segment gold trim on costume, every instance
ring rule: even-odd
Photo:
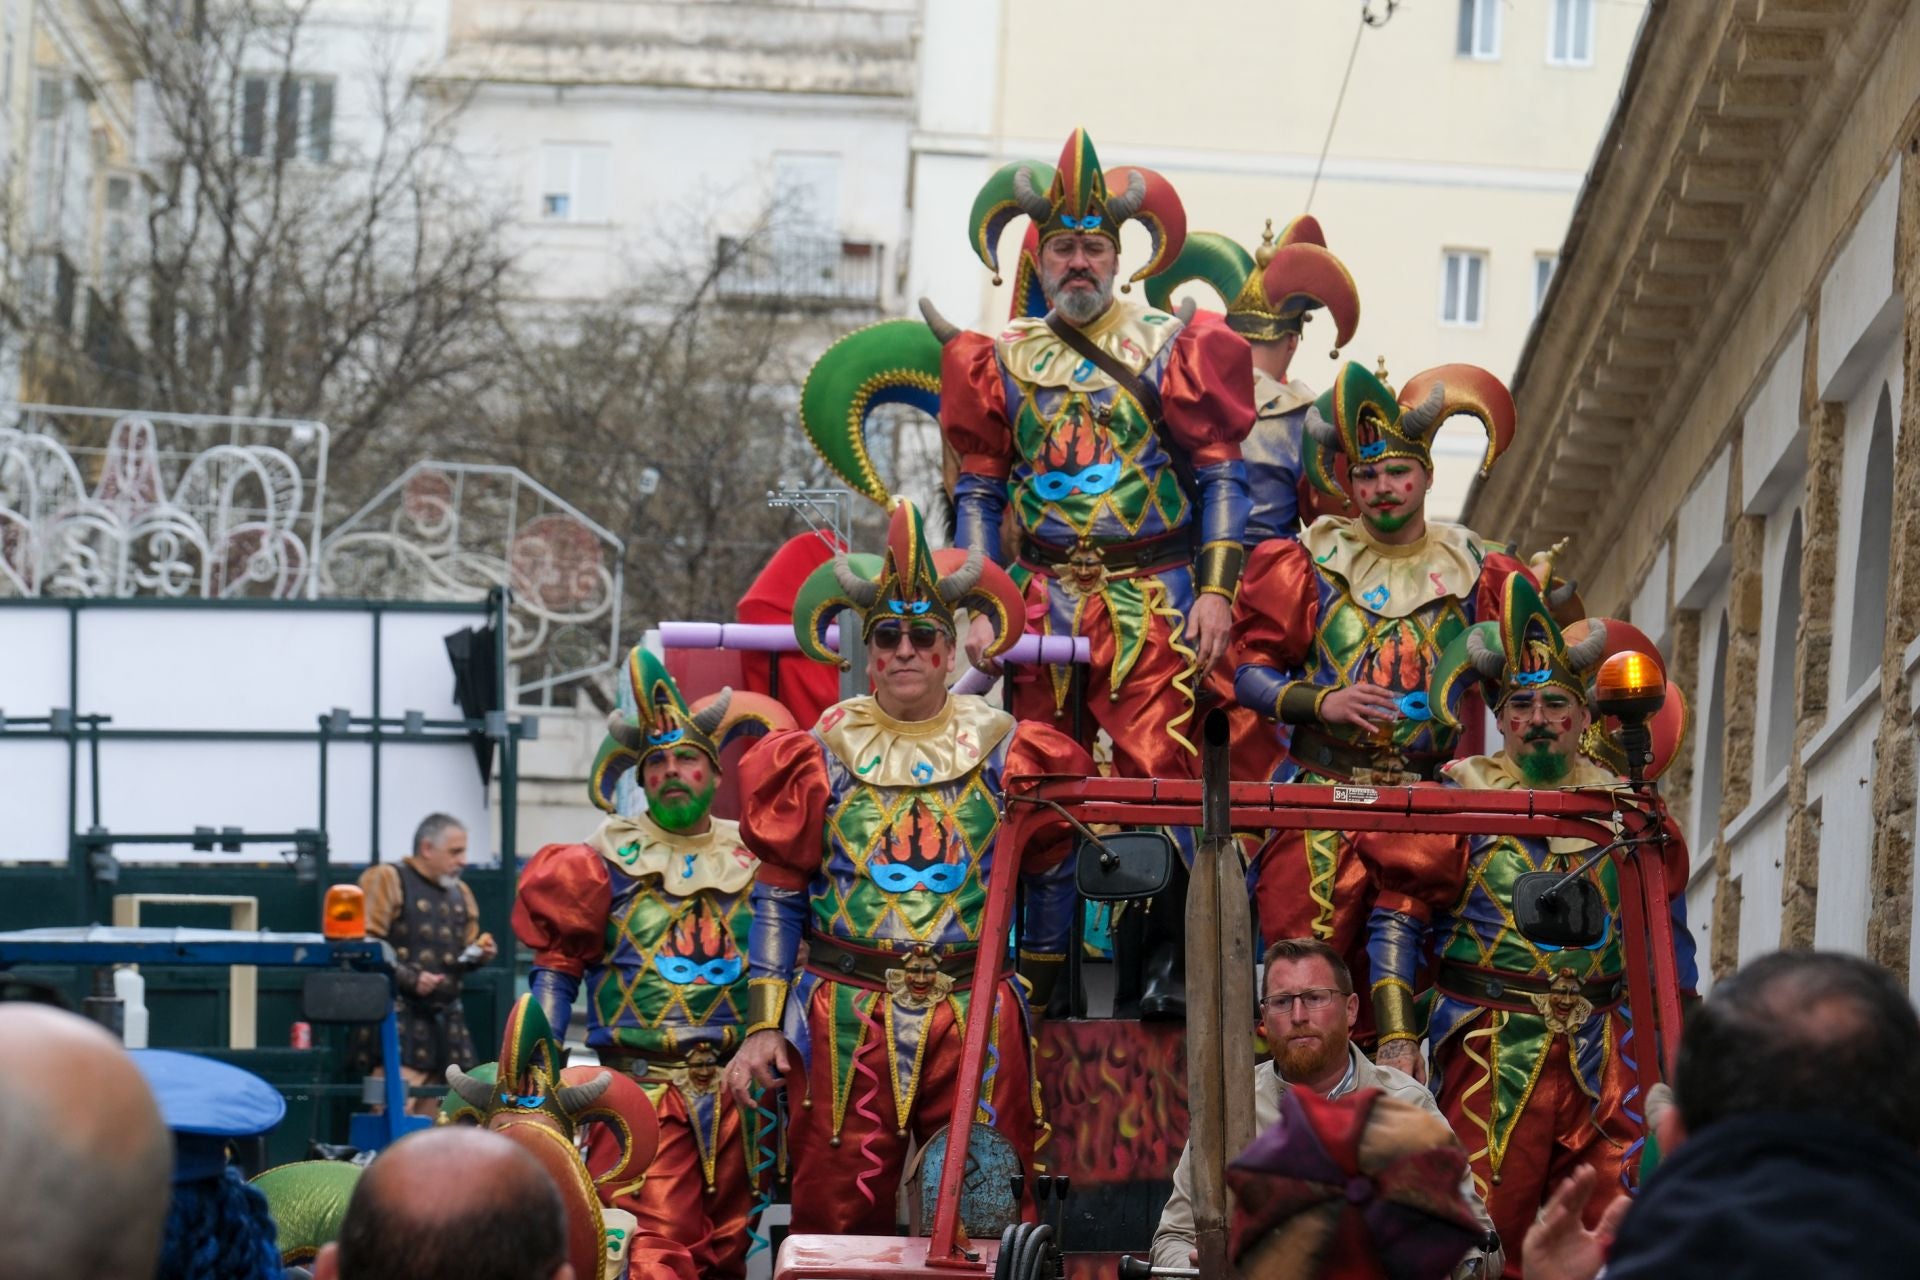
[[[922,722],[897,721],[883,711],[871,695],[848,699],[827,710],[815,731],[830,751],[864,784],[891,787],[919,787],[954,781],[973,771],[1014,728],[1014,717],[974,695],[951,695],[937,715]]]
[[[1244,545],[1239,540],[1210,542],[1202,546],[1195,560],[1193,578],[1197,590],[1203,593],[1220,594],[1232,600],[1243,568],[1246,554]]]
[[[783,1030],[784,1008],[790,992],[790,982],[775,978],[749,978],[746,1023],[742,1039],[760,1030]]]
[[[1418,1041],[1419,1037],[1417,1031],[1418,1021],[1414,993],[1405,981],[1395,978],[1383,978],[1374,982],[1371,990],[1380,1043],[1398,1040]]]

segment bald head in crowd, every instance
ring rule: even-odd
[[[55,1276],[84,1280],[151,1280],[171,1194],[172,1142],[144,1079],[116,1040],[104,1029],[72,1014],[43,1005],[6,1003],[0,1009],[0,1171],[0,1280],[35,1280]]]
[[[533,1157],[507,1138],[481,1129],[459,1126],[432,1129],[404,1138],[372,1162],[355,1187],[336,1242],[325,1247],[315,1261],[314,1280],[573,1280],[573,1270],[566,1260],[566,1230],[561,1199],[548,1174]]]

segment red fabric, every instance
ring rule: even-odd
[[[1240,706],[1235,696],[1233,655],[1230,651],[1208,674],[1204,685],[1214,704],[1224,708],[1228,716],[1230,736],[1230,774],[1234,781],[1270,782],[1285,757],[1284,728],[1257,710]]]
[[[1147,643],[1117,692],[1109,684],[1116,644],[1104,601],[1098,596],[1086,600],[1076,633],[1088,639],[1091,657],[1085,671],[1085,720],[1079,740],[1090,745],[1097,729],[1105,727],[1113,743],[1115,774],[1125,777],[1189,778],[1197,775],[1198,754],[1174,740],[1166,728],[1178,715],[1187,718],[1174,728],[1191,743],[1199,730],[1191,698],[1174,683],[1185,674],[1186,662],[1172,647],[1170,622],[1156,614],[1150,619]],[[1050,669],[1043,666],[1013,667],[1012,713],[1023,722],[1041,722],[1069,734],[1073,728],[1073,700],[1057,712]],[[1044,601],[1048,580],[1036,575],[1026,587],[1030,607]]]
[[[1472,1155],[1471,1167],[1505,1251],[1507,1277],[1523,1277],[1522,1242],[1541,1205],[1563,1180],[1584,1164],[1596,1169],[1596,1191],[1582,1216],[1590,1228],[1624,1191],[1620,1181],[1620,1156],[1639,1134],[1622,1112],[1621,1102],[1634,1082],[1618,1051],[1619,1022],[1609,1016],[1609,1044],[1598,1107],[1579,1086],[1571,1066],[1566,1039],[1559,1037],[1507,1142],[1496,1181],[1487,1154]],[[1489,1145],[1482,1125],[1490,1095],[1484,1072],[1464,1051],[1462,1037],[1483,1028],[1492,1014],[1483,1014],[1456,1031],[1436,1052],[1436,1067],[1442,1075],[1437,1104],[1470,1154]]]
[[[940,421],[948,444],[959,456],[961,471],[1003,479],[1009,474],[1015,450],[1005,402],[1000,366],[992,337],[966,331],[944,345],[942,353]]]
[[[1005,827],[995,840],[996,851],[1018,850],[1022,872],[1035,873],[1055,867],[1071,855],[1077,834],[1070,824],[1050,808],[1029,804],[1006,805]],[[1013,728],[1002,777],[1010,782],[1022,777],[1046,774],[1091,777],[1097,775],[1093,760],[1085,748],[1054,727],[1035,721],[1022,721]]]
[[[805,890],[822,861],[826,811],[831,793],[822,744],[808,732],[796,730],[761,738],[740,763],[744,807],[741,822],[742,843],[761,860],[756,879],[782,889]]]
[[[824,539],[810,532],[791,537],[772,556],[735,607],[737,620],[744,623],[791,624],[794,599],[809,573],[832,557],[833,550]],[[811,726],[825,708],[839,699],[839,673],[833,667],[815,662],[798,653],[777,655],[748,652],[740,655],[743,689],[774,696],[773,675],[778,672],[778,699],[793,713],[796,723]]]
[[[832,1143],[833,1095],[827,1046],[833,1031],[830,999],[837,984],[823,981],[813,991],[807,1011],[814,1049],[803,1096],[798,1079],[790,1085],[788,1142],[793,1171],[792,1232],[891,1236],[895,1232],[896,1192],[904,1169],[909,1138],[899,1132],[884,1038],[867,1037],[855,1059],[873,1070],[878,1090],[856,1069],[837,1148]],[[1029,1039],[1019,1003],[1010,983],[1003,983],[995,1003],[999,1067],[984,1098],[997,1118],[994,1127],[1015,1146],[1025,1164],[1032,1169],[1037,1132]],[[966,1025],[954,1017],[952,1002],[942,1002],[930,1014],[926,1051],[905,1128],[921,1146],[951,1121]],[[860,1114],[862,1102],[879,1117],[878,1123]],[[861,1191],[861,1174],[871,1170],[864,1184],[872,1199]],[[937,1179],[937,1168],[925,1175]]]
[[[1513,556],[1500,552],[1488,552],[1483,562],[1477,584],[1475,621],[1497,620],[1500,616],[1503,602],[1505,581],[1514,573],[1519,573],[1538,588],[1530,570]]]
[[[516,938],[534,953],[533,963],[578,978],[600,961],[605,951],[605,927],[611,911],[611,887],[604,859],[592,847],[576,844],[542,846],[522,871],[510,920]]]
[[[1348,844],[1380,894],[1384,906],[1390,898],[1395,909],[1423,921],[1451,911],[1458,901],[1466,879],[1469,854],[1469,838],[1431,833],[1359,832],[1349,835]]]
[[[1317,571],[1307,550],[1295,539],[1276,538],[1264,541],[1254,549],[1245,566],[1235,603],[1233,631],[1228,657],[1231,670],[1253,663],[1282,671],[1303,667],[1317,635],[1320,608]],[[1256,709],[1270,717],[1275,708]]]
[[[676,1086],[666,1087],[656,1110],[660,1122],[659,1147],[638,1190],[614,1197],[612,1205],[635,1214],[639,1237],[673,1242],[688,1251],[701,1280],[737,1280],[745,1275],[745,1256],[751,1242],[746,1234],[754,1199],[749,1177],[740,1114],[726,1090],[717,1095],[718,1123],[713,1188],[706,1187],[697,1140],[685,1097]],[[604,1126],[595,1126],[587,1154],[590,1168],[603,1147],[611,1151],[618,1143]]]
[[[1177,335],[1158,388],[1169,434],[1190,452],[1197,467],[1240,458],[1239,444],[1252,429],[1255,417],[1251,348],[1243,337],[1224,326],[1188,327]]]
[[[1330,920],[1321,920],[1321,908],[1309,891],[1312,877],[1303,830],[1275,831],[1256,854],[1254,890],[1261,937],[1269,942],[1286,938],[1316,937],[1328,943],[1342,956],[1351,971],[1355,990],[1363,993],[1352,1038],[1364,1047],[1373,1043],[1374,1023],[1371,1001],[1363,995],[1371,989],[1367,947],[1367,925],[1375,900],[1365,865],[1353,854],[1348,833],[1333,833],[1338,843],[1336,867],[1330,895],[1333,907]]]

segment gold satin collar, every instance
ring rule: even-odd
[[[1470,757],[1449,762],[1445,770],[1449,778],[1465,789],[1501,791],[1532,788],[1519,766],[1503,750],[1493,755]],[[1611,786],[1621,782],[1617,776],[1597,765],[1584,755],[1575,755],[1568,774],[1555,789]],[[1580,853],[1592,849],[1592,842],[1568,837],[1550,837],[1548,846],[1556,854]]]
[[[1067,346],[1047,326],[1044,319],[1024,317],[1012,320],[995,342],[1003,364],[1017,380],[1035,386],[1062,387],[1089,394],[1115,386],[1105,373]],[[1174,316],[1162,311],[1116,300],[1109,309],[1080,332],[1098,347],[1135,373],[1143,369],[1179,328]]]
[[[1361,517],[1322,516],[1300,534],[1300,541],[1321,570],[1345,582],[1348,594],[1368,611],[1382,618],[1403,618],[1435,600],[1450,596],[1463,601],[1472,599],[1480,575],[1482,554],[1473,534],[1461,526],[1429,521],[1424,539],[1404,546],[1381,543],[1368,536]]]
[[[1014,729],[1014,717],[974,695],[950,695],[940,712],[926,721],[897,721],[882,711],[873,695],[865,695],[843,701],[825,712],[814,730],[827,747],[860,781],[874,786],[901,787],[925,786],[957,780],[972,771]]]
[[[1254,369],[1254,399],[1258,418],[1266,419],[1279,417],[1297,410],[1312,402],[1315,397],[1314,392],[1304,383],[1295,379],[1283,384],[1263,371]]]
[[[587,843],[613,866],[634,877],[659,876],[666,891],[682,898],[707,889],[729,894],[741,891],[754,879],[759,861],[743,847],[737,821],[715,818],[707,831],[696,835],[669,832],[645,814],[629,818],[615,815],[606,819]]]

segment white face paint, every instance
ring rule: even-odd
[[[620,1208],[604,1207],[601,1212],[604,1225],[605,1255],[602,1276],[603,1280],[627,1280],[629,1255],[634,1234],[637,1229],[637,1218],[631,1213]]]

